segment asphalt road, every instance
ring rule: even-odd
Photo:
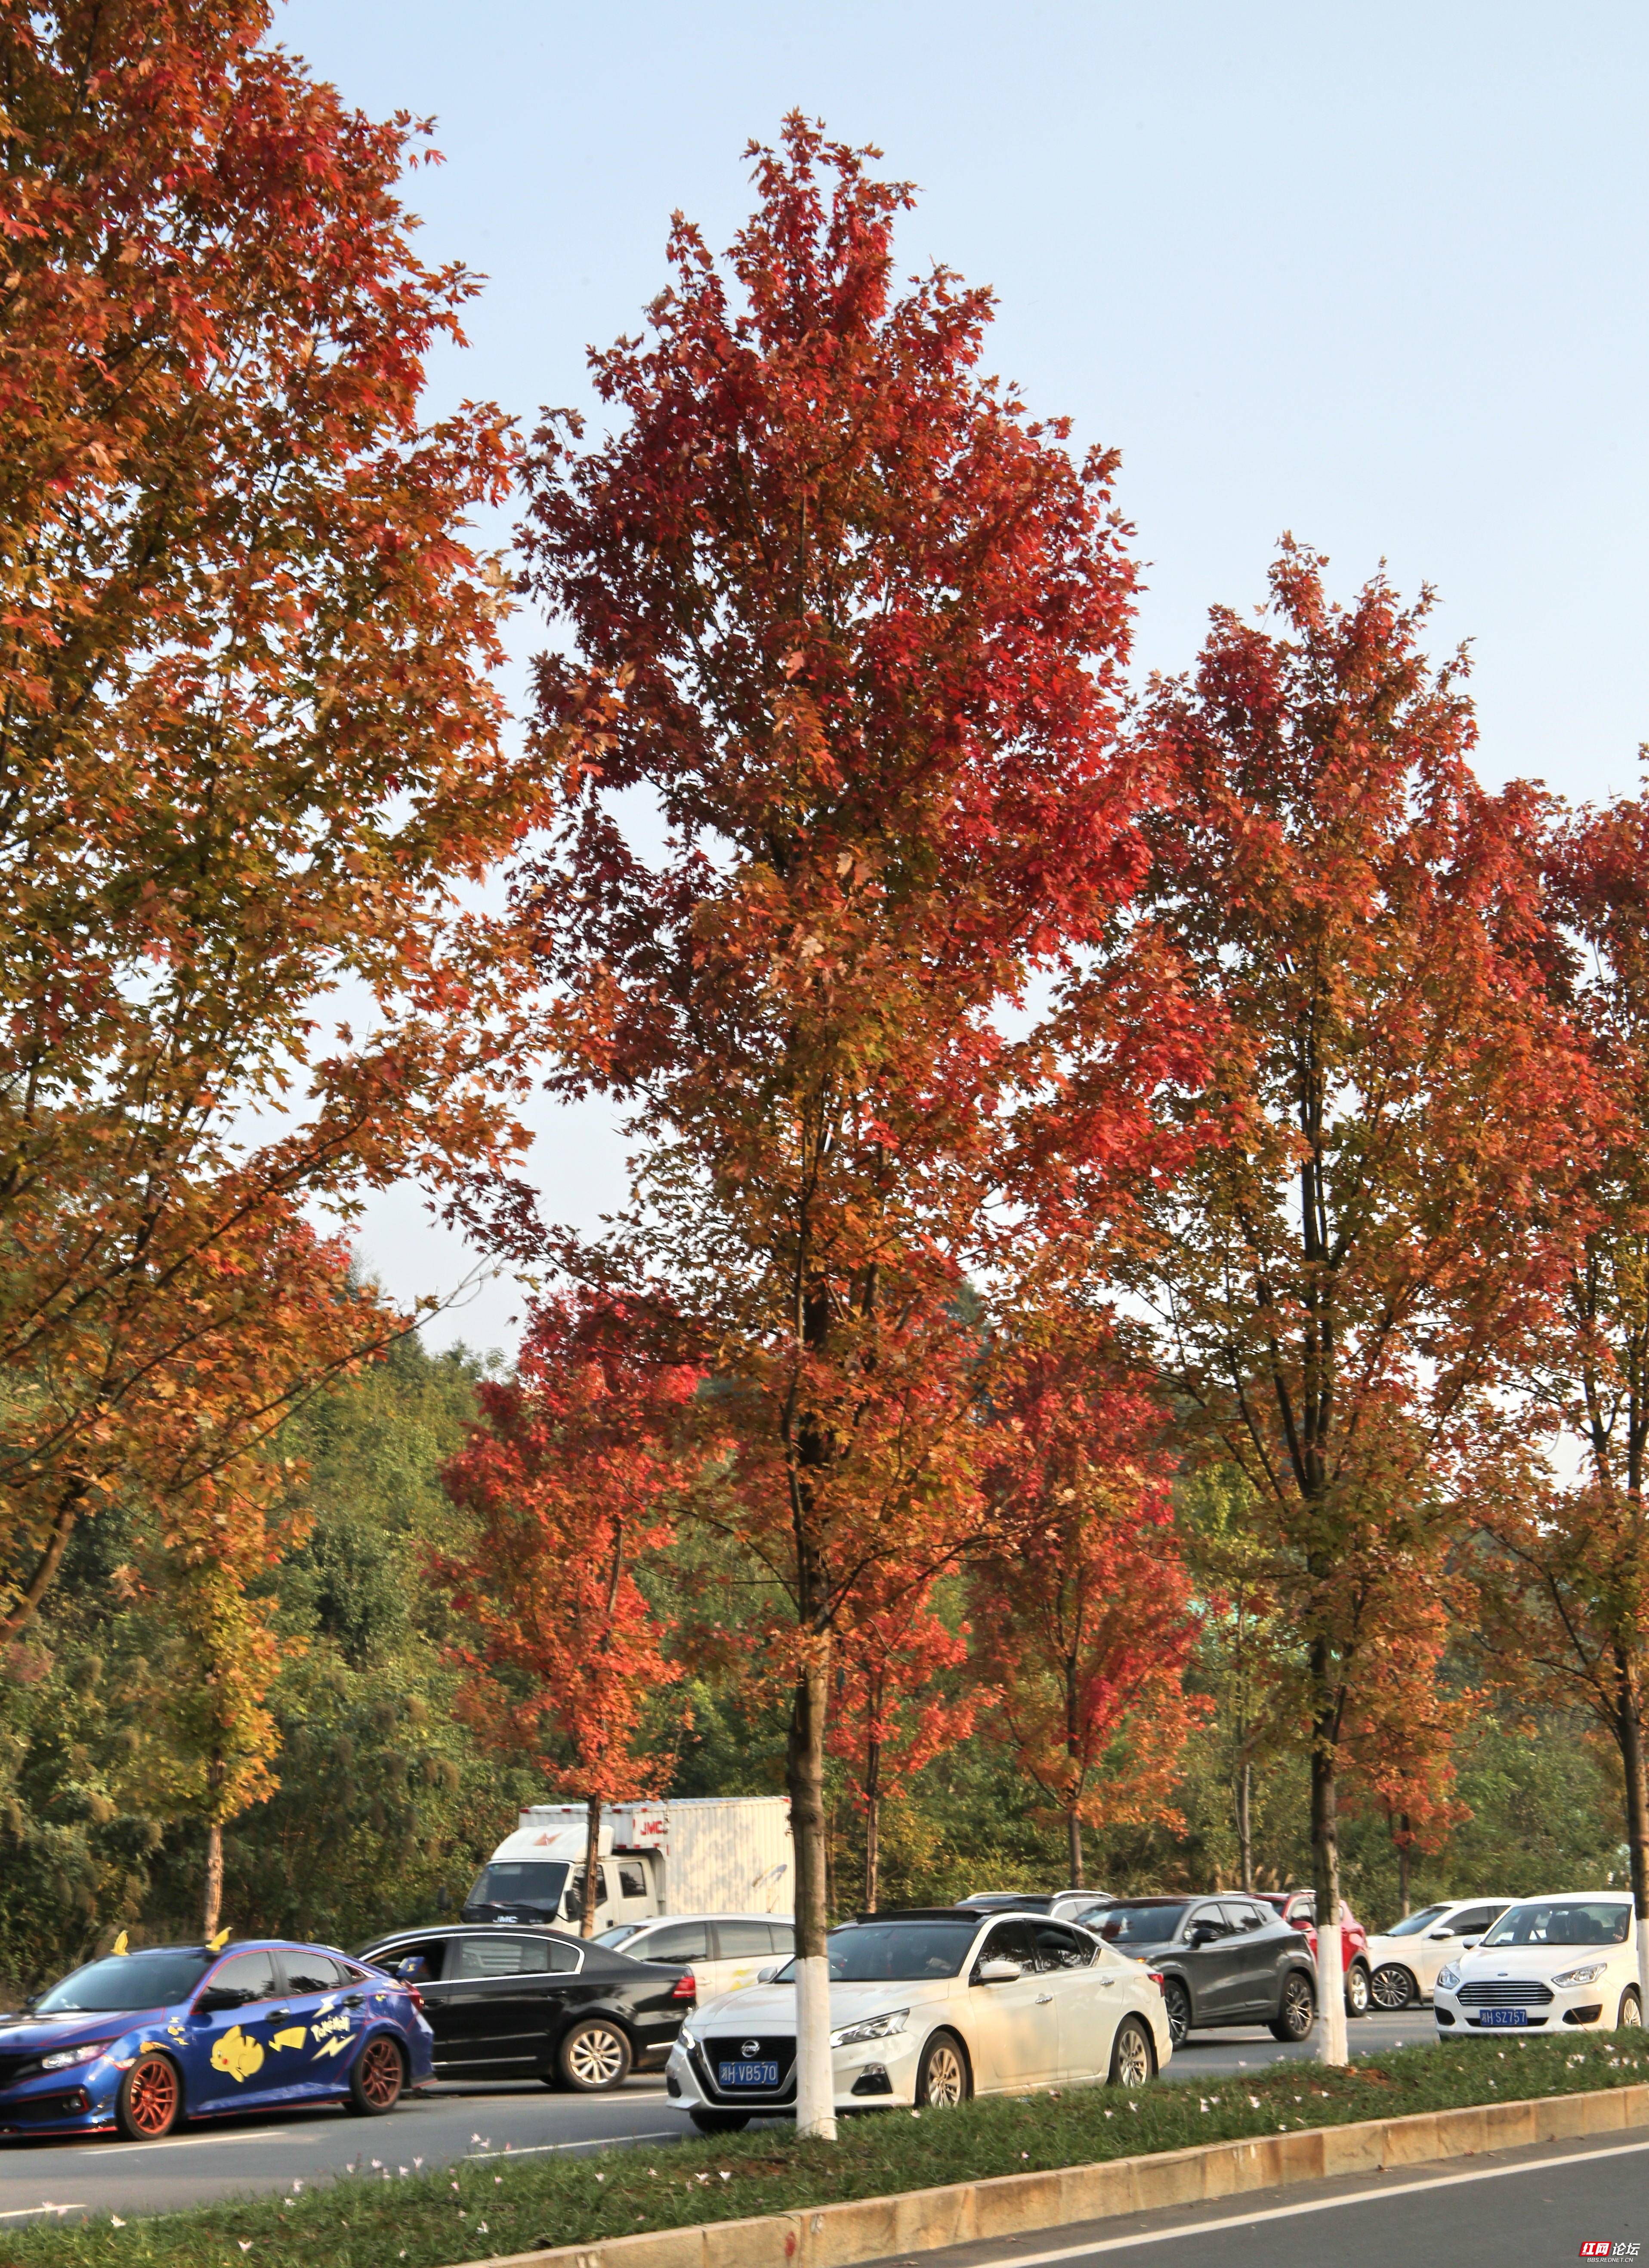
[[[331,2179],[357,2166],[378,2178],[374,2161],[391,2172],[484,2156],[589,2150],[642,2142],[659,2148],[693,2131],[680,2113],[669,2109],[661,2078],[647,2075],[608,2095],[580,2098],[533,2084],[436,2088],[381,2119],[361,2120],[333,2109],[286,2112],[185,2129],[164,2142],[132,2144],[107,2138],[0,2141],[0,2228],[61,2212],[131,2214],[184,2206],[239,2191],[281,2190]],[[1171,2075],[1195,2081],[1283,2060],[1313,2060],[1313,2046],[1283,2047],[1261,2030],[1198,2034],[1172,2059]],[[1430,2010],[1411,2010],[1403,2017],[1375,2015],[1348,2027],[1354,2054],[1435,2038]]]
[[[1606,2242],[1622,2248],[1616,2259],[1649,2260],[1649,2140],[1622,2144],[1600,2137],[1594,2142],[1555,2144],[1344,2180],[1256,2192],[1252,2197],[1112,2220],[1083,2230],[1069,2228],[921,2255],[919,2268],[1320,2268],[1327,2260],[1342,2268],[1554,2268],[1578,2259],[1583,2242]]]

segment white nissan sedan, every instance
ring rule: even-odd
[[[1434,1988],[1434,2011],[1440,2037],[1460,2037],[1508,2030],[1552,2032],[1640,2026],[1642,2018],[1632,1901],[1628,1894],[1579,1893],[1513,1903],[1473,1949],[1441,1969]]]
[[[1159,1979],[1141,1964],[1119,1955],[1086,1930],[1037,1914],[1001,1914],[938,1909],[872,1916],[832,1931],[828,1940],[832,2057],[837,2110],[953,2105],[978,2095],[1106,2080],[1127,2088],[1145,2084],[1169,2059],[1172,2047]],[[765,1983],[702,2006],[684,2023],[667,2065],[666,2094],[704,2132],[741,2129],[756,2115],[792,2115],[795,2102],[795,1990],[788,1963]]]

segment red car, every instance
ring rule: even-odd
[[[1369,2012],[1371,1977],[1366,1951],[1367,1935],[1364,1927],[1354,1916],[1348,1904],[1342,1898],[1340,1910],[1342,1958],[1345,1977],[1345,1998],[1348,2017],[1362,2017]],[[1270,1905],[1287,1923],[1305,1933],[1315,1961],[1316,1945],[1314,1893],[1308,1889],[1274,1893],[1254,1892],[1261,1903]]]

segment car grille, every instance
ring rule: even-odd
[[[750,2034],[706,2038],[699,2043],[702,2069],[714,2093],[722,2099],[757,2097],[773,2099],[788,2095],[793,2087],[795,2043],[794,2035],[772,2036],[757,2038],[752,2052]],[[776,2062],[780,2078],[777,2088],[723,2088],[716,2078],[721,2063],[752,2061]]]
[[[0,2056],[0,2090],[9,2087],[31,2072],[39,2071],[40,2053],[20,2055],[17,2054]]]
[[[1460,1987],[1456,1996],[1462,2006],[1472,2007],[1506,2007],[1550,2005],[1555,1996],[1549,1986],[1537,1980],[1514,1980],[1468,1983]]]

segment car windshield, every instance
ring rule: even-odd
[[[483,1869],[470,1892],[465,1904],[520,1906],[551,1911],[558,1908],[570,1868],[566,1862],[529,1861],[493,1862]]]
[[[1482,1940],[1483,1949],[1507,1946],[1588,1947],[1625,1943],[1631,1909],[1623,1900],[1577,1900],[1533,1901],[1512,1905]]]
[[[1120,1903],[1105,1909],[1091,1924],[1107,1942],[1122,1945],[1133,1943],[1162,1943],[1172,1940],[1177,1934],[1189,1902]]]
[[[618,1925],[596,1933],[593,1942],[608,1948],[618,1948],[637,1935],[641,1925],[634,1922],[623,1925]]]
[[[1391,1937],[1404,1937],[1420,1933],[1450,1910],[1445,1905],[1434,1904],[1409,1916],[1397,1922],[1385,1933]]]
[[[35,2014],[104,2014],[156,2008],[186,2000],[215,1956],[204,1951],[182,1951],[173,1949],[107,1957],[72,1972],[34,2003]]]
[[[830,1932],[826,1940],[830,1981],[846,1983],[918,1980],[958,1976],[980,1929],[979,1917],[965,1919],[854,1924]],[[796,1981],[793,1959],[775,1971],[773,1981],[787,1984]]]

